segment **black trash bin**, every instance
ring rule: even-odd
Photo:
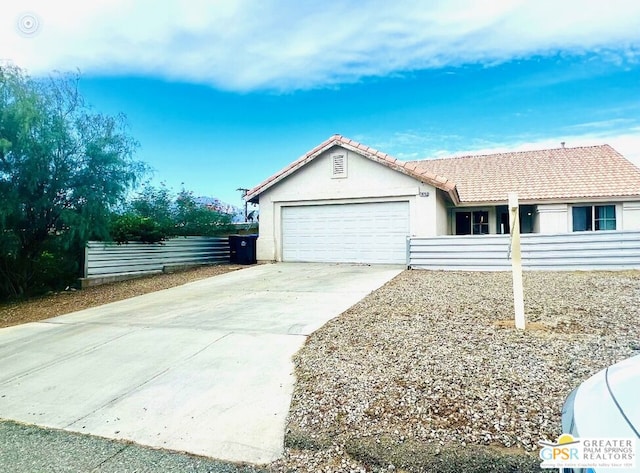
[[[254,234],[248,235],[229,235],[230,257],[230,263],[247,265],[256,264],[256,242],[258,235]]]

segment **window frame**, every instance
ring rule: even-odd
[[[594,231],[598,231],[617,230],[617,222],[616,209],[615,205],[605,205],[603,206],[594,206],[593,213],[593,225]],[[598,215],[597,208],[605,211],[608,209],[612,209],[612,216],[606,216],[608,215],[600,216]],[[607,223],[613,222],[613,228],[606,228],[608,227]],[[604,228],[603,229],[601,221],[605,223]]]
[[[491,234],[490,225],[490,213],[488,209],[484,208],[485,209],[479,209],[473,210],[469,209],[461,210],[457,210],[454,212],[455,216],[455,235],[461,236],[468,235],[486,235]],[[469,228],[469,233],[459,233],[458,216],[468,214],[469,222],[468,224]],[[485,218],[485,221],[476,222],[476,215],[480,214],[485,214],[481,216]],[[486,230],[484,231],[476,232],[477,227]]]
[[[572,205],[572,210],[571,215],[572,219],[571,226],[572,232],[591,231],[615,231],[618,227],[618,218],[616,208],[616,204],[606,203],[608,204],[576,204]],[[576,215],[578,209],[585,209],[585,229],[576,229]],[[607,210],[611,210],[612,215],[607,215]],[[613,228],[608,228],[611,223],[613,223]],[[600,216],[600,212],[604,212],[604,215]]]
[[[472,235],[481,235],[490,234],[489,221],[489,212],[486,210],[479,210],[475,211],[472,211]],[[477,226],[480,230],[484,229],[487,231],[481,231],[475,232]],[[476,223],[476,215],[480,216],[480,220]],[[485,215],[479,215],[483,213]]]

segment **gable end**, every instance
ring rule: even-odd
[[[331,173],[332,178],[347,178],[347,158],[346,153],[336,153],[331,155],[332,175]]]

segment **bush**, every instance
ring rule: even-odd
[[[5,277],[0,278],[0,293],[4,298],[13,297],[26,297],[41,294],[51,290],[62,290],[74,284],[80,274],[83,248],[80,244],[70,245],[65,235],[60,235],[49,238],[41,251],[35,254],[29,262],[22,261],[19,251],[10,251],[0,256],[0,274]],[[5,241],[4,248],[15,247],[15,243]],[[28,273],[24,268],[32,268]]]
[[[231,228],[232,215],[222,211],[214,206],[209,206],[198,203],[191,192],[183,190],[174,197],[164,184],[157,188],[147,185],[140,194],[131,200],[125,207],[122,213],[114,215],[111,223],[110,234],[113,240],[122,243],[129,241],[137,241],[147,243],[156,243],[171,237],[182,236],[215,236],[228,233]]]
[[[165,233],[161,227],[149,217],[143,217],[135,214],[127,213],[128,214],[114,216],[111,226],[111,236],[113,240],[119,243],[133,242],[156,243],[165,239]]]

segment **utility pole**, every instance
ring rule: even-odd
[[[248,220],[248,204],[246,200],[244,200],[244,198],[249,190],[250,189],[244,188],[239,188],[235,190],[242,192],[242,196],[244,203],[244,218],[245,224]]]

